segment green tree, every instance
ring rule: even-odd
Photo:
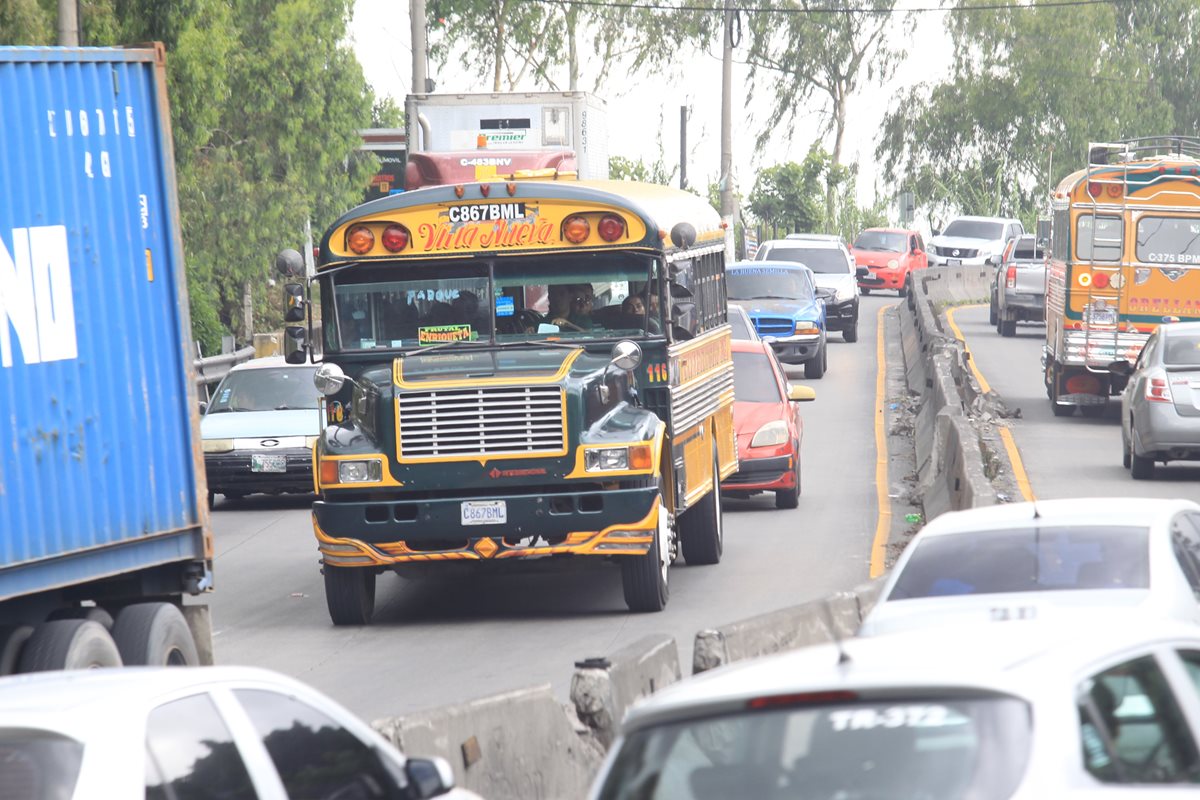
[[[773,235],[776,231],[791,232],[806,232],[818,230],[823,218],[821,200],[825,187],[823,176],[827,166],[822,152],[815,145],[803,163],[789,162],[760,170],[748,199],[749,210],[756,219],[770,226]]]
[[[641,160],[628,158],[620,156],[611,156],[609,160],[609,169],[610,177],[615,180],[628,180],[667,185],[672,184],[678,171],[677,167],[667,168],[661,157],[649,164]]]
[[[951,76],[941,83],[910,87],[886,117],[877,151],[887,181],[903,181],[933,217],[952,213],[1013,214],[1031,223],[1054,181],[1085,163],[1087,143],[1171,131],[1172,114],[1137,37],[1130,41],[1122,32],[1115,4],[1049,8],[1036,4],[950,15],[950,24],[955,60]]]

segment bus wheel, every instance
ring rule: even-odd
[[[169,603],[141,603],[128,606],[119,611],[112,633],[125,665],[170,666],[195,666],[201,663],[191,631],[183,614],[176,606]]]
[[[0,626],[0,676],[16,674],[21,653],[25,644],[35,631],[31,625],[14,625],[12,626]]]
[[[664,504],[660,492],[658,523],[655,537],[647,554],[621,558],[623,592],[627,607],[634,612],[656,612],[664,609],[669,599],[669,576],[673,535],[671,517]]]
[[[46,622],[38,626],[23,647],[19,661],[18,672],[25,673],[69,669],[81,669],[105,667],[120,667],[122,663],[118,648],[106,629],[98,622],[80,619],[69,619]]]
[[[695,506],[684,512],[679,519],[683,555],[689,565],[707,565],[719,563],[723,552],[723,519],[719,480],[719,466],[716,450],[714,446],[712,481],[711,491]]]
[[[364,625],[370,622],[374,606],[376,575],[371,568],[355,568],[337,567],[326,564],[322,567],[328,611],[334,625]]]

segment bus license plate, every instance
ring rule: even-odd
[[[506,501],[465,501],[461,503],[461,523],[465,526],[507,524]]]
[[[284,473],[287,471],[286,460],[286,456],[282,455],[270,455],[252,454],[251,461],[251,471],[255,473]]]
[[[1116,322],[1116,312],[1109,310],[1092,310],[1089,316],[1088,322],[1093,325],[1114,325]]]

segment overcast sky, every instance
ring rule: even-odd
[[[661,156],[669,167],[679,163],[679,106],[690,106],[688,179],[691,185],[706,185],[718,177],[720,152],[720,98],[721,56],[719,39],[704,53],[686,53],[676,76],[642,76],[636,81],[618,73],[595,92],[608,103],[611,154],[652,162]],[[951,63],[948,38],[943,34],[944,12],[920,14],[914,41],[921,43],[917,55],[909,55],[888,85],[866,87],[851,102],[843,160],[860,162],[859,196],[864,203],[873,199],[875,190],[874,146],[882,119],[896,88],[943,75]],[[408,0],[356,0],[351,33],[357,55],[376,94],[393,96],[402,107],[412,79]],[[790,160],[801,161],[818,132],[819,116],[810,113],[798,115],[790,144],[785,135],[774,136],[762,153],[754,149],[755,136],[770,112],[769,97],[763,91],[746,103],[746,67],[734,64],[734,174],[743,196],[750,192],[758,168]],[[431,64],[430,71],[439,92],[490,91],[490,83],[469,74],[452,58],[444,68]],[[913,7],[917,0],[899,0],[902,7]],[[879,186],[880,195],[891,195],[890,187]],[[520,88],[530,90],[541,88],[529,83]],[[745,55],[735,51],[735,62]]]

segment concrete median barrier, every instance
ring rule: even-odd
[[[832,641],[836,638],[847,638],[855,634],[864,616],[876,601],[882,580],[877,579],[845,592],[838,592],[824,598],[710,629],[702,630],[696,634],[693,652],[693,675],[733,662]]]
[[[664,635],[652,635],[643,638],[607,657],[591,658],[577,663],[572,679],[570,693],[578,718],[593,731],[598,742],[606,748],[611,744],[627,709],[637,700],[679,680],[681,676],[678,649],[675,638]]]

